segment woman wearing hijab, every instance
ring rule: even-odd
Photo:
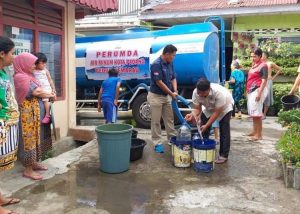
[[[228,82],[231,89],[232,88],[233,89],[232,94],[234,101],[233,112],[232,116],[235,117],[235,111],[237,108],[238,113],[237,118],[240,119],[242,118],[241,108],[240,104],[240,100],[242,99],[244,93],[245,77],[244,73],[240,68],[239,62],[235,60],[235,61],[232,62],[231,67],[232,72]]]
[[[14,44],[10,39],[6,37],[0,36],[0,171],[8,170],[12,168],[17,158],[18,138],[18,125],[19,117],[18,106],[14,96],[14,91],[12,85],[6,72],[3,67],[9,66],[13,63]],[[7,213],[16,214],[16,212],[10,211],[2,207],[4,206],[13,204],[21,202],[16,198],[6,198],[0,194],[0,214],[5,214]]]
[[[46,92],[41,88],[39,82],[34,77],[33,72],[35,68],[35,63],[38,58],[29,53],[21,53],[20,55],[16,56],[13,63],[15,72],[14,79],[17,100],[19,107],[20,115],[20,124],[19,157],[25,169],[22,176],[35,180],[39,180],[43,179],[42,175],[35,171],[40,170],[48,170],[47,166],[38,163],[42,156],[47,153],[49,149],[52,149],[52,140],[45,142],[44,132],[41,129],[40,112],[39,98],[53,98],[55,94]]]

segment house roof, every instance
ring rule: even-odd
[[[118,0],[70,0],[73,2],[77,4],[77,5],[86,9],[88,9],[92,10],[96,12],[102,13],[106,12],[115,11],[118,9]]]
[[[300,13],[300,0],[148,0],[148,5],[142,8],[139,18],[140,20],[151,21],[153,24],[167,26],[177,24],[203,21],[206,17],[213,16],[220,16],[224,19],[226,19],[228,23],[231,22],[233,16],[255,15],[268,14]]]
[[[300,2],[297,0],[230,0],[175,0],[168,0],[170,1],[165,1],[161,4],[155,6],[151,8],[147,8],[148,10],[143,12],[150,13],[160,13],[186,11],[212,10],[217,9],[229,9],[247,7],[258,7],[265,6],[288,5],[297,4]],[[233,2],[231,4],[228,2]]]

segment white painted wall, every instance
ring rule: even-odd
[[[65,67],[65,71],[64,75],[65,83],[65,99],[61,101],[56,101],[54,104],[54,112],[55,122],[56,128],[60,128],[60,136],[63,137],[67,136],[69,128],[74,128],[76,125],[76,84],[75,61],[75,4],[69,2],[65,0],[51,0],[50,2],[63,6],[65,9],[65,35],[64,33],[65,39],[65,63],[64,61]]]

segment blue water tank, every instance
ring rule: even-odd
[[[124,33],[129,33],[144,32],[149,31],[149,28],[145,27],[131,27],[133,28],[128,28],[124,30]]]
[[[194,86],[197,80],[201,77],[205,77],[212,82],[219,83],[219,45],[218,30],[211,22],[205,23],[187,24],[174,26],[168,29],[155,31],[131,32],[120,34],[76,38],[76,72],[77,86],[85,88],[100,84],[96,80],[100,81],[106,79],[108,75],[107,73],[108,69],[113,67],[119,69],[121,79],[132,81],[142,81],[149,82],[150,76],[150,64],[161,55],[164,47],[169,44],[175,45],[178,50],[174,62],[174,66],[177,77],[178,85],[185,86]]]

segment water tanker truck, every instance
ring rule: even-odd
[[[76,38],[76,69],[77,107],[83,106],[84,103],[96,103],[99,89],[102,81],[108,78],[108,69],[114,68],[119,70],[119,76],[122,80],[121,87],[121,92],[119,98],[119,110],[127,111],[132,110],[133,117],[139,127],[149,128],[151,119],[150,114],[150,109],[147,99],[147,93],[149,89],[150,79],[150,66],[153,61],[161,55],[164,47],[169,44],[176,46],[178,50],[173,63],[176,74],[179,94],[183,97],[190,99],[197,80],[201,77],[206,77],[209,81],[217,83],[224,81],[225,75],[224,27],[223,20],[218,17],[211,17],[202,23],[176,25],[167,29],[154,31],[143,30],[140,28],[130,30],[121,34],[93,36]],[[221,40],[219,37],[219,30],[211,21],[220,20],[221,32]],[[219,72],[219,67],[221,67],[222,73]],[[221,55],[219,50],[221,45]],[[221,64],[218,62],[221,58]],[[178,105],[182,107],[182,103]]]

